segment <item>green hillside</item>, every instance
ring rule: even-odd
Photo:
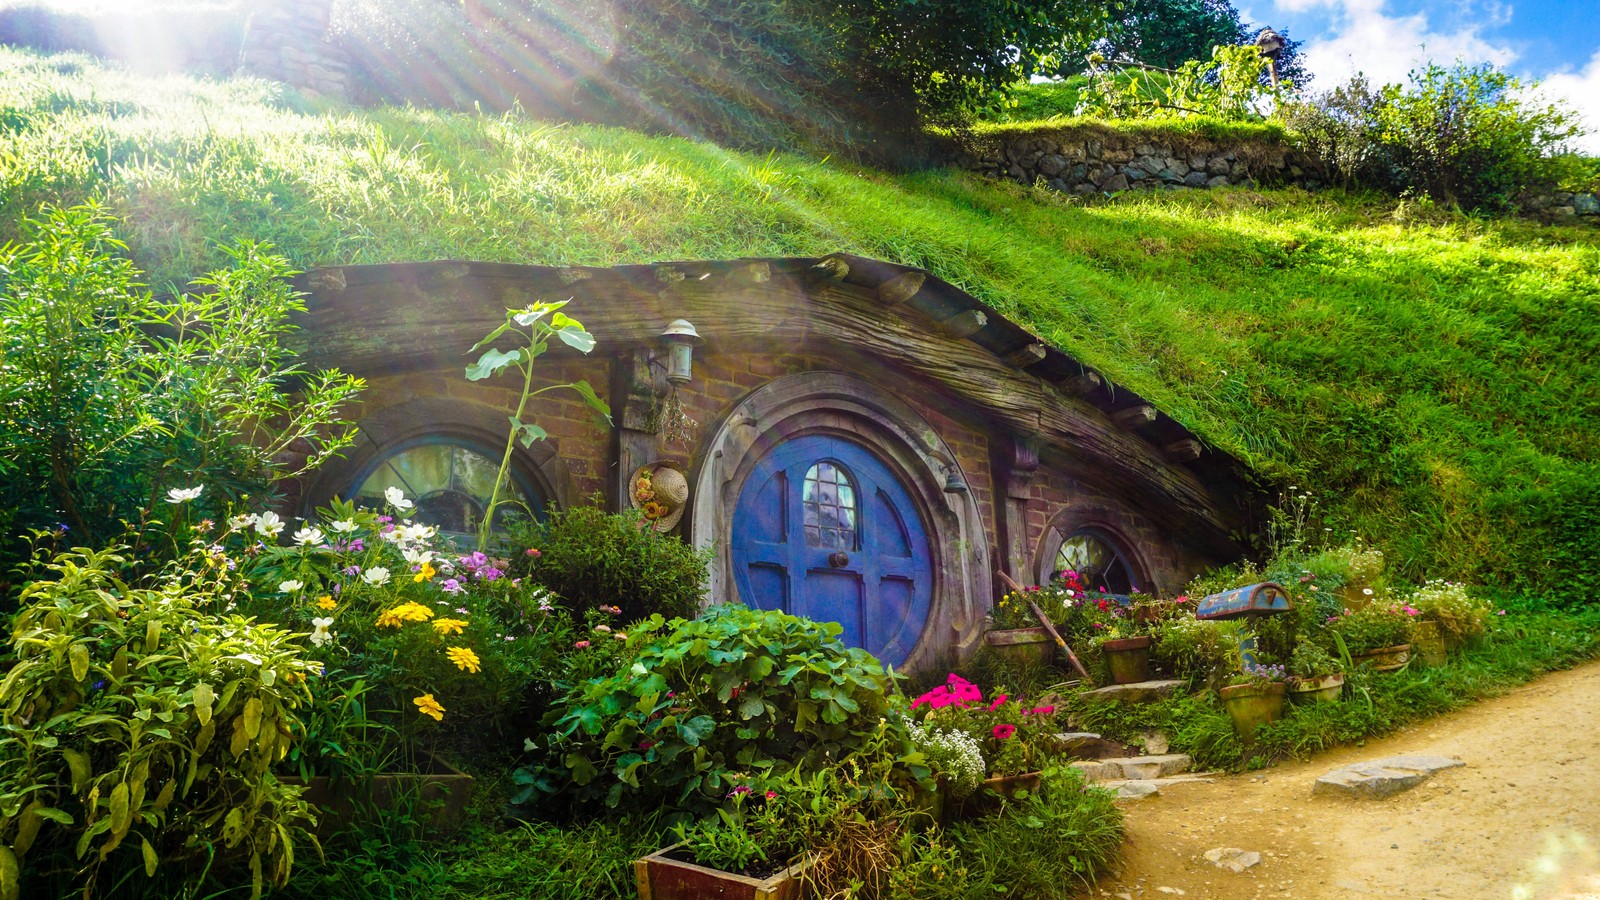
[[[1139,392],[1213,444],[1240,456],[1273,481],[1311,487],[1340,537],[1352,530],[1380,544],[1401,572],[1474,579],[1581,601],[1600,591],[1594,537],[1600,528],[1600,228],[1467,218],[1423,206],[1337,194],[1239,190],[1131,195],[1089,203],[947,170],[897,176],[794,157],[730,152],[708,144],[612,129],[400,108],[357,110],[314,107],[277,84],[144,78],[101,69],[87,60],[0,50],[0,238],[15,237],[17,219],[44,204],[102,200],[123,220],[122,235],[155,284],[178,283],[224,261],[220,246],[239,236],[271,241],[300,266],[458,258],[530,263],[603,265],[673,259],[852,252],[929,268]]]

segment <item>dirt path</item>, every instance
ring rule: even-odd
[[[1128,835],[1125,872],[1096,886],[1096,896],[1235,898],[1280,897],[1317,900],[1369,897],[1534,900],[1600,900],[1600,661],[1544,677],[1513,692],[1379,740],[1256,773],[1163,787],[1160,796],[1126,803]],[[1340,765],[1399,754],[1437,754],[1460,757],[1467,766],[1441,772],[1423,785],[1385,800],[1360,801],[1310,796],[1315,778]],[[1204,861],[1204,852],[1221,846],[1261,851],[1263,863],[1237,875]]]

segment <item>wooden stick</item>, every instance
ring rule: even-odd
[[[1002,570],[997,570],[997,574],[1005,584],[1009,590],[1017,592],[1023,591],[1025,589]]]
[[[1090,677],[1074,653],[1057,631],[1037,603],[1030,599],[1028,605],[1036,618],[1055,641],[1060,649],[1064,652],[1073,667],[1085,681],[1092,683]]]

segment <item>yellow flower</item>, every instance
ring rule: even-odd
[[[433,621],[432,625],[438,634],[442,635],[446,635],[454,633],[459,634],[468,623],[468,621],[450,618],[440,618]]]
[[[323,595],[316,601],[316,605],[323,610],[332,610],[336,608],[337,603],[331,595]]]
[[[378,627],[399,627],[405,622],[409,621],[418,622],[425,621],[433,617],[433,611],[427,607],[413,601],[410,601],[401,605],[381,612],[375,623]]]
[[[446,655],[458,668],[473,673],[480,672],[480,661],[478,657],[470,648],[449,647],[446,651]]]
[[[424,562],[419,571],[414,575],[413,582],[420,582],[432,579],[438,572],[432,567],[430,562]]]
[[[445,710],[437,701],[431,693],[414,698],[413,702],[422,714],[432,717],[437,721],[442,721]]]
[[[403,620],[398,617],[393,610],[386,610],[381,612],[375,621],[375,627],[391,627],[398,628],[403,624]]]

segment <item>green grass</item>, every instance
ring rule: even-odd
[[[1271,480],[1312,487],[1340,538],[1353,531],[1377,540],[1401,576],[1476,580],[1583,601],[1600,591],[1593,537],[1600,526],[1600,229],[1464,217],[1428,207],[1333,193],[1239,190],[1131,195],[1090,202],[944,170],[897,175],[792,156],[734,153],[703,143],[613,129],[403,108],[320,109],[271,83],[133,77],[79,60],[0,50],[0,240],[40,204],[101,199],[124,220],[123,235],[157,287],[223,264],[221,246],[241,235],[271,241],[300,266],[458,258],[528,263],[605,265],[656,260],[853,252],[929,268],[1144,396],[1215,446],[1240,456]]]

